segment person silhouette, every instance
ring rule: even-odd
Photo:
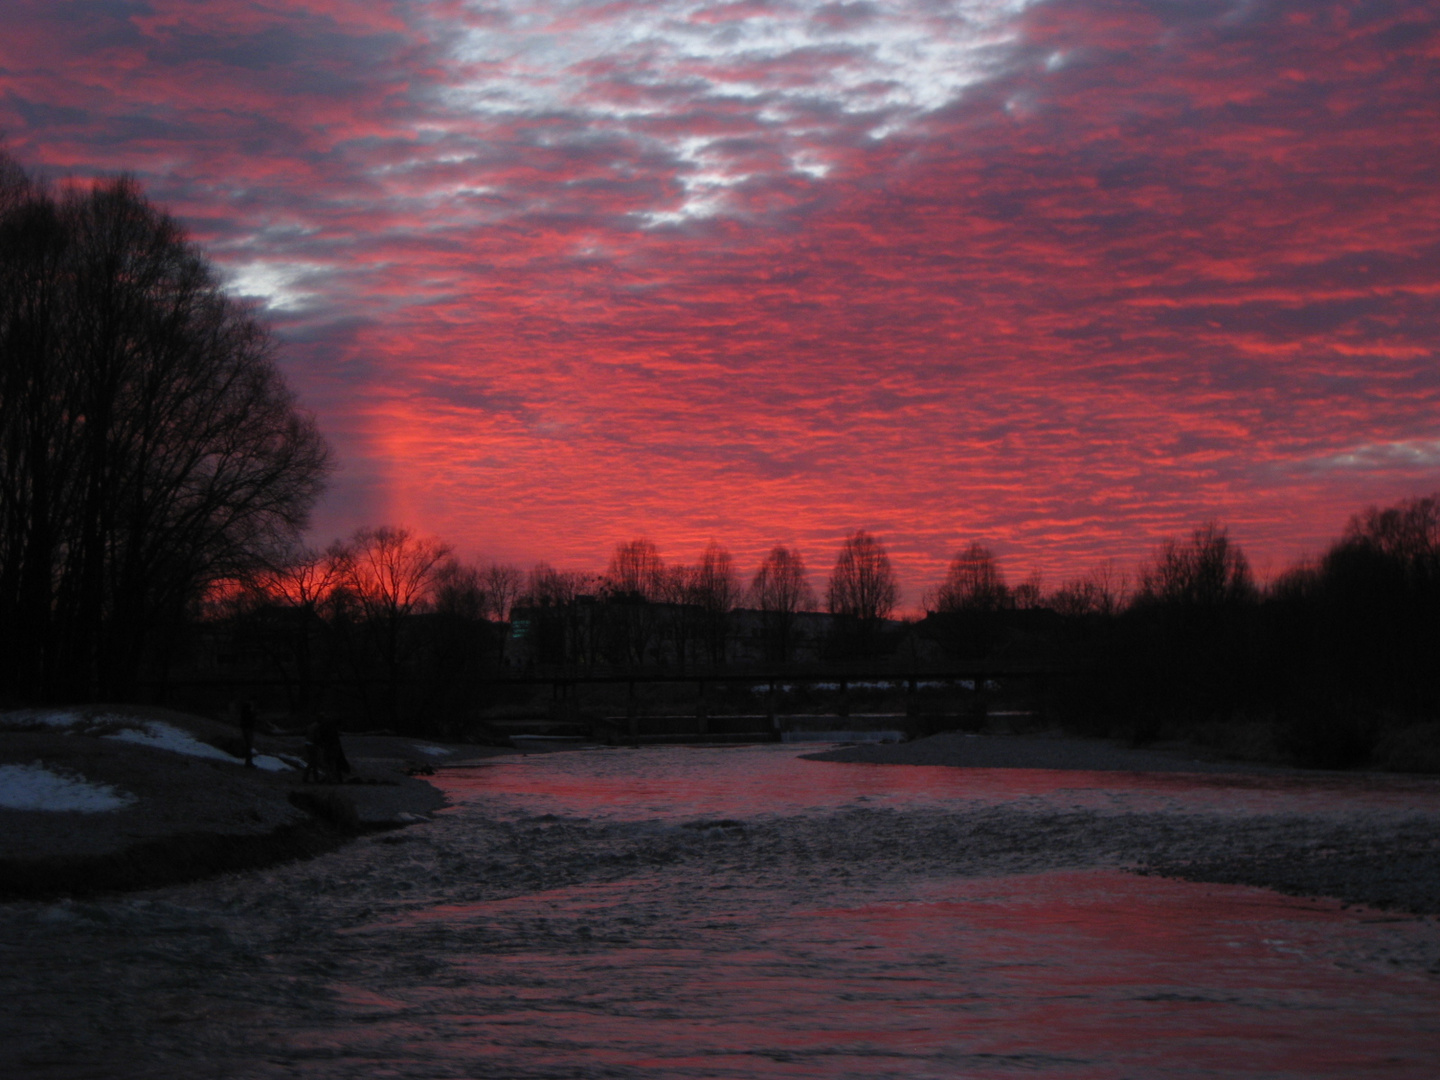
[[[253,703],[249,698],[241,697],[232,701],[230,710],[232,721],[236,723],[240,730],[244,752],[244,765],[249,768],[255,768],[254,759],[254,740],[256,728],[256,711]]]

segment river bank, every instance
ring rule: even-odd
[[[175,884],[214,874],[263,867],[332,850],[359,835],[421,822],[446,804],[443,794],[420,777],[438,765],[514,752],[495,748],[442,744],[387,735],[349,736],[344,740],[353,773],[344,784],[303,783],[303,736],[262,732],[256,739],[257,768],[244,767],[238,730],[216,720],[161,709],[108,706],[69,710],[11,712],[0,717],[0,899],[82,896]]]

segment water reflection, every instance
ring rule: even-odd
[[[499,760],[473,769],[448,770],[439,782],[456,805],[504,806],[518,813],[546,813],[620,821],[675,820],[698,817],[739,818],[829,810],[848,805],[907,808],[1004,803],[1110,811],[1188,810],[1240,814],[1349,814],[1358,809],[1397,810],[1440,807],[1440,793],[1432,779],[1364,774],[1219,774],[1084,772],[1038,769],[980,769],[807,762],[800,758],[816,750],[806,746],[677,747],[606,749]]]

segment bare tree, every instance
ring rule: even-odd
[[[694,601],[702,612],[702,629],[711,664],[718,665],[724,663],[731,624],[731,614],[739,602],[740,592],[730,552],[712,539],[707,545],[700,562],[693,570],[693,589]]]
[[[608,651],[613,662],[629,667],[643,666],[650,661],[652,646],[656,639],[657,615],[651,603],[662,598],[666,584],[665,566],[654,544],[643,537],[615,547],[604,577],[604,592],[608,602],[605,622],[609,641]]]
[[[173,221],[148,203],[132,180],[119,179],[57,197],[25,177],[0,153],[0,590],[0,652],[12,668],[10,685],[57,695],[124,695],[145,663],[162,657],[186,610],[213,584],[279,560],[305,526],[328,469],[328,453],[311,419],[298,410],[274,363],[274,345],[251,311],[228,299],[203,256]]]
[[[1127,588],[1125,576],[1117,571],[1112,561],[1081,576],[1067,580],[1049,598],[1049,605],[1060,614],[1072,617],[1091,615],[1112,616],[1118,613],[1124,605]]]
[[[809,610],[813,607],[814,599],[804,561],[798,550],[777,544],[772,548],[755,573],[750,586],[751,601],[762,613],[766,627],[767,649],[770,659],[784,663],[789,661],[793,645],[795,616],[797,612]]]
[[[526,579],[524,573],[517,567],[507,564],[489,563],[481,573],[482,586],[487,600],[487,615],[496,622],[505,623],[510,622],[511,610],[525,588]]]
[[[532,645],[532,654],[536,659],[580,664],[592,668],[598,661],[601,629],[594,600],[601,583],[593,576],[573,571],[558,570],[545,561],[533,566],[527,577],[525,589],[516,606],[527,609],[524,627],[516,620],[517,634],[522,631]]]
[[[247,575],[231,593],[244,619],[256,620],[270,613],[272,622],[280,622],[279,643],[270,643],[266,650],[288,684],[293,680],[292,706],[304,713],[314,706],[315,642],[318,635],[323,641],[326,611],[338,582],[338,568],[333,558],[308,548],[298,548],[282,561],[256,569]]]
[[[371,640],[386,678],[385,714],[392,723],[400,718],[400,690],[406,659],[404,631],[407,618],[431,602],[450,554],[450,547],[437,539],[415,537],[408,529],[392,527],[358,529],[347,543],[331,548],[344,589],[359,609],[362,625]],[[356,657],[362,665],[367,661],[363,654]]]
[[[1028,610],[1040,608],[1044,602],[1043,576],[1040,571],[1036,570],[1030,573],[1022,582],[1011,590],[1011,601],[1014,607],[1020,610]]]
[[[681,672],[685,669],[700,620],[697,590],[697,568],[685,564],[673,563],[663,567],[654,599],[666,607],[658,620],[662,637],[669,640],[675,661]]]
[[[643,600],[658,599],[664,584],[664,564],[654,544],[646,538],[638,538],[627,543],[617,545],[612,554],[605,576],[606,586],[613,595],[630,597]]]
[[[1440,495],[1406,500],[1392,507],[1381,509],[1372,506],[1363,513],[1353,516],[1348,523],[1341,541],[1341,547],[1368,549],[1404,569],[1408,576],[1433,580],[1440,575]]]
[[[488,616],[491,605],[491,599],[483,582],[481,569],[471,563],[463,563],[454,559],[448,559],[436,570],[433,602],[434,608],[439,613],[470,622],[479,622]]]
[[[529,607],[559,607],[572,603],[593,584],[586,576],[572,571],[559,571],[545,561],[536,564],[528,573],[525,588],[519,603]]]
[[[1258,592],[1246,558],[1239,546],[1231,542],[1225,529],[1213,521],[1194,529],[1188,541],[1166,540],[1142,572],[1137,602],[1146,605],[1160,604],[1188,608],[1214,608],[1251,602],[1258,598]]]
[[[864,530],[857,530],[845,540],[830,578],[827,591],[827,605],[832,614],[850,617],[864,623],[875,623],[891,615],[898,598],[898,588],[888,555],[879,540]]]
[[[928,610],[939,613],[949,613],[967,611],[989,612],[998,611],[1010,606],[1011,594],[1001,570],[991,551],[979,543],[973,543],[955,555],[949,566],[944,582],[927,597],[925,603]]]

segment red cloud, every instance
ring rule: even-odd
[[[1125,564],[1194,522],[1218,515],[1264,568],[1321,544],[1357,506],[1440,486],[1436,337],[1440,209],[1432,151],[1440,139],[1440,21],[1424,4],[1317,9],[1299,2],[1231,15],[1202,6],[1070,0],[1030,6],[980,78],[942,109],[878,105],[873,85],[848,99],[829,82],[840,46],[645,68],[643,42],[577,59],[564,93],[524,81],[514,57],[457,57],[399,10],[315,4],[283,14],[251,5],[162,5],[143,20],[120,16],[96,43],[67,36],[41,6],[24,6],[0,76],[0,120],[23,158],[71,169],[133,168],[198,231],[219,259],[272,298],[295,382],[337,441],[346,466],[323,518],[334,533],[386,518],[444,535],[465,550],[598,568],[613,542],[644,532],[671,558],[693,558],[712,535],[753,561],[775,540],[798,544],[822,574],[846,530],[870,527],[891,545],[912,603],[964,541],[994,545],[1014,575],[1038,566],[1054,579],[1112,555]],[[277,29],[305,39],[299,53],[276,39]],[[844,31],[867,20],[825,17]]]

